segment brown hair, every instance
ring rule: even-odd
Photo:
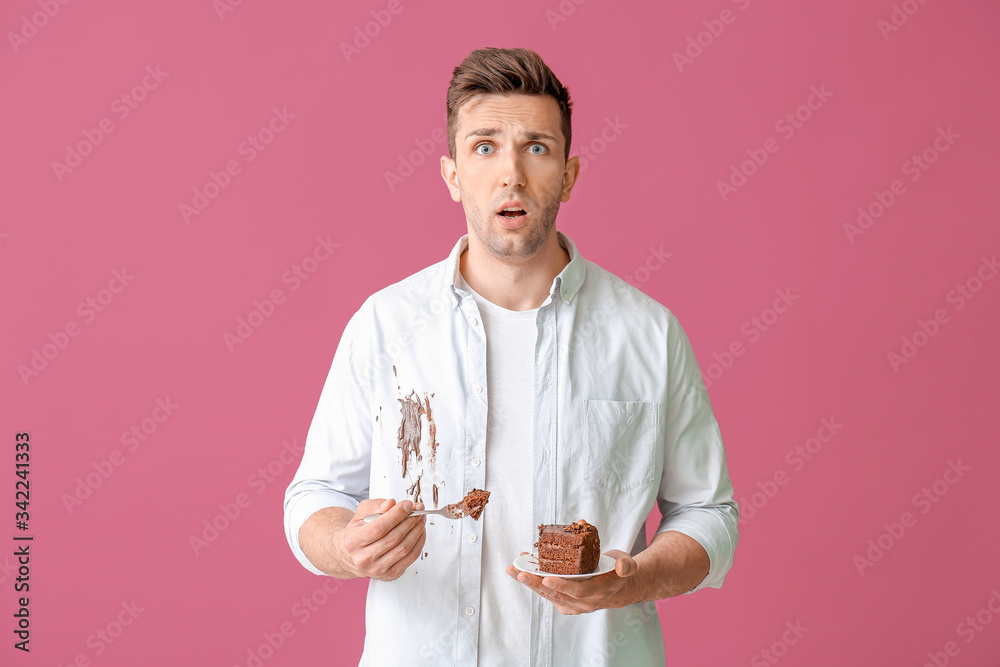
[[[535,51],[523,48],[505,49],[491,47],[473,50],[454,71],[447,93],[447,117],[448,145],[451,158],[456,156],[456,135],[458,127],[458,111],[464,104],[477,95],[486,94],[502,94],[549,95],[558,102],[561,113],[561,129],[565,139],[565,159],[569,158],[571,138],[571,119],[572,103],[569,92]]]

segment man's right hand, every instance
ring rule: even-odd
[[[426,536],[426,516],[407,517],[415,509],[423,509],[423,503],[417,503],[407,500],[397,504],[394,499],[367,499],[360,503],[354,515],[343,531],[341,543],[346,561],[356,572],[356,576],[386,581],[397,579],[421,555]],[[369,523],[364,522],[365,517],[379,513],[383,515]]]

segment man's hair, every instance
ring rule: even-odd
[[[571,118],[572,104],[569,92],[535,51],[522,48],[506,49],[492,48],[474,49],[454,71],[447,93],[447,118],[448,144],[451,158],[455,159],[459,109],[473,97],[483,94],[505,94],[550,95],[559,105],[561,113],[561,129],[565,139],[565,160],[569,158],[571,138]]]

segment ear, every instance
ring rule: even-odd
[[[447,186],[450,192],[451,198],[456,202],[461,202],[461,193],[459,187],[459,182],[457,172],[457,167],[455,161],[446,156],[441,156],[441,175]]]
[[[573,187],[574,187],[580,172],[580,160],[578,156],[573,156],[567,161],[564,172],[561,196],[559,201],[564,202],[569,201]]]

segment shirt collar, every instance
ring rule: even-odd
[[[557,237],[560,244],[569,253],[570,261],[554,279],[550,291],[550,297],[555,298],[559,295],[566,303],[570,303],[582,286],[586,275],[586,268],[584,264],[584,259],[571,239],[562,232],[557,230]],[[446,274],[449,278],[448,286],[455,298],[452,307],[457,307],[463,297],[470,293],[466,290],[461,289],[460,257],[469,244],[468,233],[459,239],[448,257]]]

